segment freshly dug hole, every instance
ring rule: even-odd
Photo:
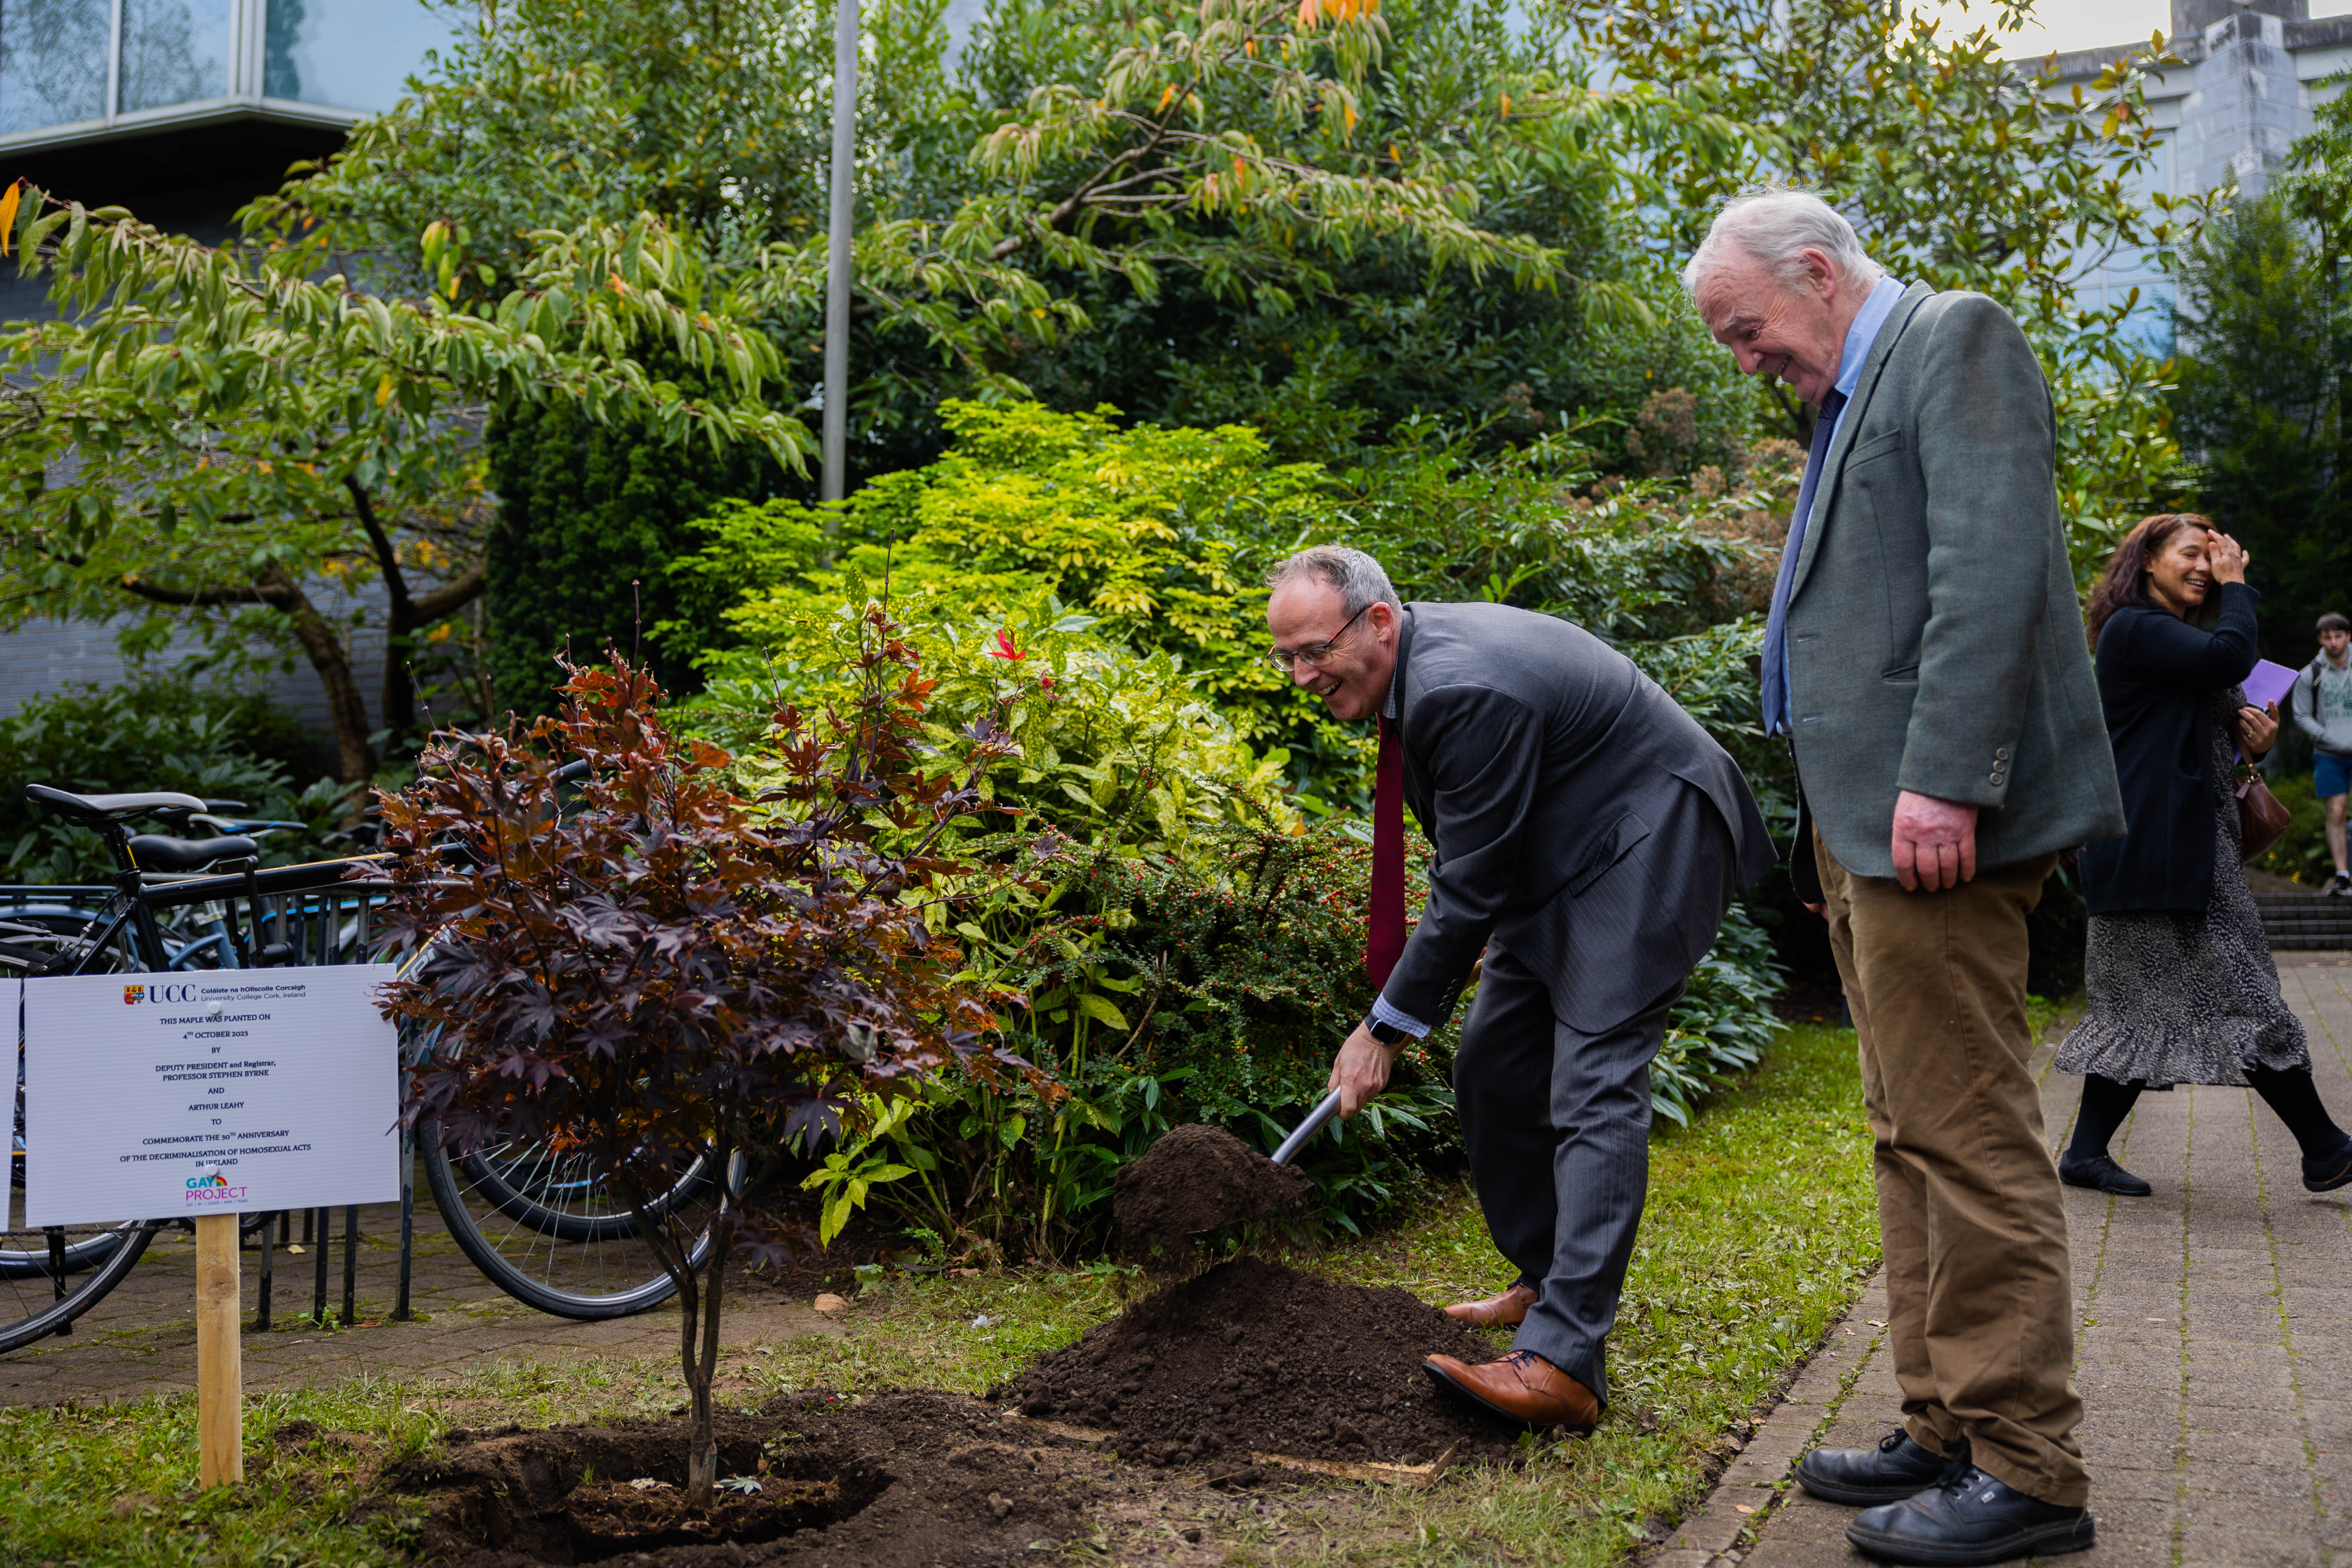
[[[1164,1261],[1189,1258],[1188,1244],[1192,1237],[1234,1226],[1294,1219],[1304,1216],[1315,1194],[1314,1183],[1301,1172],[1276,1164],[1222,1128],[1190,1123],[1172,1130],[1118,1173],[1114,1185],[1114,1215],[1129,1254]]]
[[[1031,1557],[1033,1542],[1067,1540],[1081,1531],[1080,1499],[1008,1444],[1000,1411],[961,1395],[908,1391],[845,1401],[819,1394],[776,1400],[756,1415],[720,1418],[720,1474],[758,1477],[760,1493],[723,1492],[709,1514],[688,1514],[680,1500],[688,1426],[684,1418],[475,1435],[449,1433],[444,1453],[389,1467],[380,1486],[394,1496],[424,1498],[429,1510],[418,1556],[461,1568],[511,1568],[608,1561],[686,1565],[719,1563],[871,1568],[973,1568]],[[642,1489],[628,1484],[638,1479],[665,1484]]]
[[[1420,1365],[1428,1353],[1445,1353],[1479,1364],[1497,1354],[1486,1341],[1399,1288],[1373,1289],[1341,1284],[1245,1257],[1160,1290],[989,1394],[991,1399],[1017,1403],[1024,1415],[1114,1430],[1120,1457],[1154,1463],[1245,1464],[1252,1449],[1302,1458],[1413,1464],[1433,1459],[1458,1441],[1457,1458],[1508,1459],[1514,1449],[1517,1427],[1439,1392]]]

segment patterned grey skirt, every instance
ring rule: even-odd
[[[2119,1082],[2163,1089],[2178,1083],[2242,1086],[2246,1066],[2284,1070],[2310,1067],[2305,1029],[2285,1005],[2263,928],[2241,866],[2242,837],[2231,777],[2236,748],[2234,721],[2243,692],[2234,688],[2216,700],[2213,727],[2216,831],[2212,887],[2206,912],[2134,911],[2090,917],[2086,971],[2089,1013],[2063,1044],[2053,1064],[2061,1072],[2097,1074]]]

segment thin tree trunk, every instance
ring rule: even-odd
[[[686,1500],[688,1509],[709,1509],[714,1501],[719,1463],[711,1390],[719,1357],[723,1277],[736,1224],[736,1214],[730,1207],[723,1207],[711,1222],[711,1255],[698,1326],[690,1312],[686,1321],[686,1358],[690,1394],[692,1426]],[[719,1162],[723,1204],[726,1160],[723,1150]],[[698,1326],[700,1331],[699,1356],[694,1342]]]
[[[380,710],[383,727],[397,738],[415,730],[416,696],[413,663],[415,634],[455,613],[482,594],[487,578],[479,564],[442,587],[419,598],[413,597],[393,542],[377,517],[372,496],[365,488],[348,479],[345,482],[370,542],[387,592],[385,658]]]
[[[379,760],[369,738],[371,732],[363,697],[341,640],[299,584],[279,567],[273,566],[257,581],[262,598],[289,616],[297,637],[324,688],[337,743],[341,781],[355,789],[367,784],[373,776]]]

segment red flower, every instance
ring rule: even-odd
[[[989,656],[1014,661],[1024,660],[1029,656],[1016,648],[1008,628],[1000,628],[995,635],[995,647],[986,650]]]

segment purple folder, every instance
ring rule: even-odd
[[[2242,683],[2247,703],[2257,708],[2263,708],[2274,701],[2283,702],[2297,677],[2297,671],[2267,660],[2261,660]]]

